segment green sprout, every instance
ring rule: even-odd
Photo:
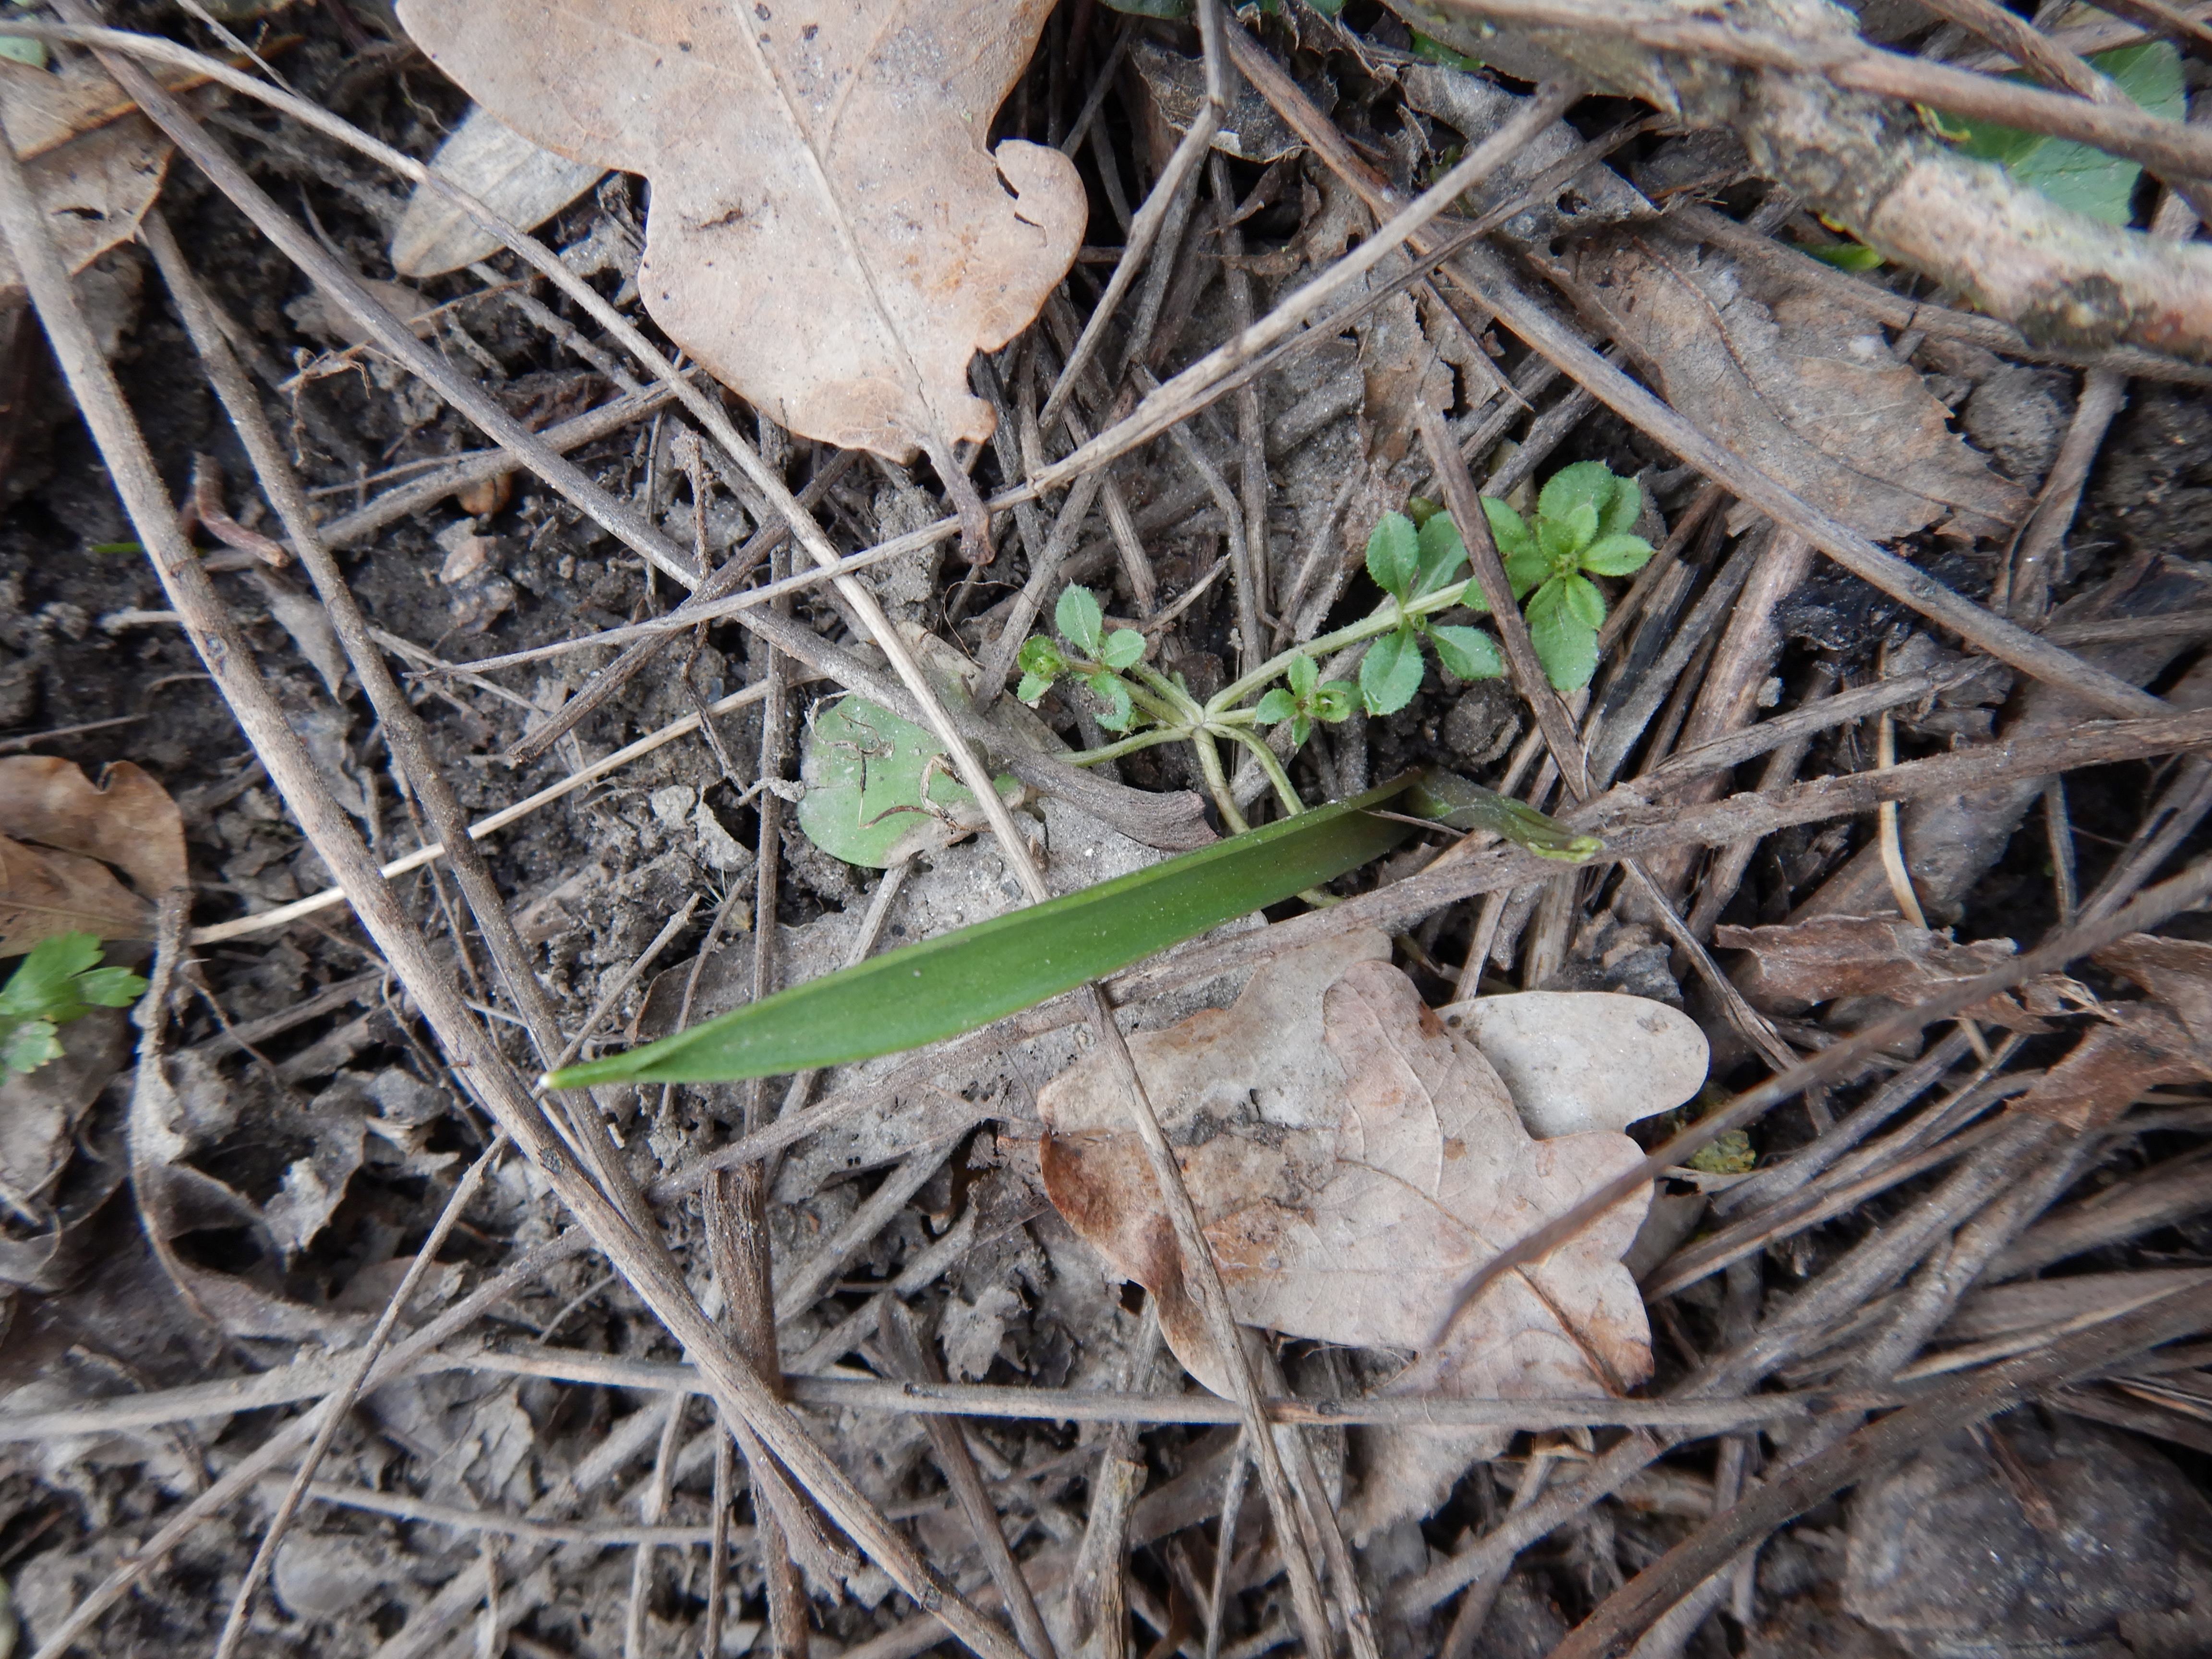
[[[1483,497],[1483,505],[1516,599],[1525,599],[1524,614],[1535,653],[1554,689],[1565,693],[1587,686],[1596,666],[1598,630],[1606,617],[1606,599],[1589,577],[1626,577],[1642,568],[1655,551],[1648,541],[1630,532],[1643,510],[1640,485],[1595,461],[1574,464],[1552,477],[1540,492],[1534,526],[1501,499]]]
[[[1359,683],[1363,702],[1370,714],[1385,715],[1404,708],[1419,690],[1424,671],[1419,643],[1425,636],[1442,665],[1462,680],[1494,678],[1504,671],[1497,647],[1487,635],[1473,628],[1433,623],[1416,605],[1456,587],[1462,600],[1480,606],[1479,594],[1468,600],[1466,580],[1458,574],[1468,557],[1457,529],[1447,514],[1432,511],[1416,529],[1413,520],[1395,512],[1383,514],[1370,535],[1366,551],[1366,565],[1371,577],[1397,605],[1398,625],[1371,645],[1361,664]]]
[[[0,992],[0,1066],[9,1075],[28,1073],[64,1054],[57,1028],[88,1013],[94,1006],[125,1007],[147,989],[147,981],[125,968],[99,966],[102,954],[99,936],[90,933],[71,933],[47,938],[33,946]]]
[[[1309,738],[1314,722],[1336,724],[1350,717],[1354,688],[1349,682],[1337,680],[1319,684],[1319,669],[1311,658],[1302,653],[1292,661],[1285,675],[1289,688],[1275,687],[1265,693],[1254,708],[1255,719],[1258,724],[1273,726],[1290,720],[1294,741],[1301,745]]]

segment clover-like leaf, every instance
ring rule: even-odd
[[[1417,598],[1435,592],[1455,580],[1468,556],[1456,526],[1446,514],[1433,514],[1422,525],[1419,536],[1419,570],[1413,594]]]
[[[1040,679],[1047,685],[1067,672],[1068,665],[1065,656],[1051,641],[1041,635],[1033,635],[1024,642],[1018,655],[1018,662],[1026,676]]]
[[[1596,514],[1602,512],[1613,498],[1620,481],[1603,462],[1588,461],[1571,465],[1553,475],[1540,490],[1537,507],[1540,518],[1565,520],[1579,507],[1587,505]]]
[[[1384,513],[1377,521],[1368,540],[1365,564],[1372,579],[1386,592],[1402,601],[1411,597],[1413,583],[1419,573],[1420,558],[1419,535],[1410,520],[1397,513]]]
[[[1588,684],[1597,663],[1596,629],[1580,619],[1565,597],[1563,580],[1555,579],[1541,586],[1528,605],[1527,617],[1532,644],[1552,685],[1562,693],[1578,690]]]
[[[1118,629],[1105,635],[1099,659],[1110,668],[1118,670],[1128,668],[1142,659],[1146,647],[1144,636],[1133,629]]]
[[[1601,533],[1598,539],[1583,550],[1579,561],[1582,569],[1594,574],[1610,577],[1627,576],[1643,568],[1655,551],[1644,538],[1620,532]]]
[[[1128,689],[1118,678],[1109,672],[1101,672],[1083,676],[1085,684],[1108,707],[1096,716],[1098,725],[1105,730],[1119,732],[1127,731],[1134,721],[1134,708]]]
[[[54,1024],[40,1018],[21,1021],[0,1040],[0,1066],[11,1074],[27,1073],[63,1055],[64,1050]]]
[[[1273,726],[1291,718],[1298,709],[1300,701],[1289,691],[1279,687],[1271,689],[1261,697],[1255,708],[1255,719],[1259,724]]]
[[[1403,628],[1374,640],[1363,660],[1359,673],[1359,685],[1365,708],[1370,714],[1386,715],[1403,708],[1419,690],[1424,672],[1418,637],[1411,629]]]
[[[1513,561],[1538,553],[1535,538],[1522,515],[1506,501],[1492,495],[1480,498],[1493,538],[1510,570]]]
[[[1085,586],[1073,584],[1063,590],[1055,605],[1054,622],[1060,634],[1085,655],[1096,659],[1100,653],[1103,627],[1103,611],[1096,596]]]
[[[1504,672],[1504,663],[1494,641],[1486,633],[1474,628],[1455,625],[1439,625],[1430,628],[1429,635],[1442,665],[1460,679],[1469,681],[1498,678]]]
[[[125,968],[98,968],[102,954],[99,936],[87,931],[47,936],[32,947],[0,992],[0,1065],[11,1073],[27,1073],[63,1054],[57,1028],[85,1015],[94,1006],[125,1007],[146,989],[147,981]]]

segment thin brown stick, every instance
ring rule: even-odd
[[[1469,247],[1446,264],[1445,271],[1538,353],[1635,427],[1783,526],[1803,537],[1852,574],[2025,673],[2062,685],[2094,706],[2114,714],[2148,714],[2155,698],[1973,605],[1910,564],[1813,508],[1765,472],[1713,440],[1606,360],[1522,292],[1501,259],[1480,247]],[[1299,136],[1378,213],[1400,209],[1400,197],[1349,146],[1300,88],[1239,31],[1231,31],[1231,53],[1240,69]],[[1416,222],[1401,238],[1425,252],[1434,239]],[[1164,396],[1195,373],[1203,362],[1166,385]],[[1126,424],[1141,422],[1146,411],[1142,404]],[[2071,99],[2060,100],[2085,110],[2094,107]],[[1551,5],[1559,0],[1526,0],[1532,5]],[[1073,469],[1082,451],[1060,465]],[[1522,112],[1543,100],[1539,94]]]
[[[953,1491],[1030,1659],[1057,1659],[1057,1651],[1020,1566],[1008,1549],[998,1515],[958,1424],[934,1413],[923,1419],[939,1469]],[[934,1383],[942,1381],[915,1329],[911,1314],[896,1297],[878,1298],[879,1341],[894,1374],[915,1382]]]
[[[2002,1362],[1961,1386],[1894,1413],[1770,1482],[1705,1525],[1613,1595],[1553,1650],[1553,1659],[1613,1659],[1625,1652],[1652,1619],[1729,1559],[1743,1544],[1769,1533],[1832,1494],[1885,1471],[1921,1445],[2008,1409],[2041,1389],[2065,1384],[2098,1368],[2197,1329],[2212,1302],[2212,1285],[2180,1288],[2133,1313],[2077,1334],[2035,1353]]]
[[[903,1537],[890,1527],[736,1355],[700,1309],[657,1233],[645,1234],[611,1195],[581,1178],[502,1055],[464,1005],[292,730],[187,545],[141,434],[84,319],[46,225],[11,149],[0,145],[0,222],[69,382],[172,605],[312,844],[344,887],[358,916],[417,1003],[437,1039],[500,1122],[545,1172],[549,1183],[678,1340],[700,1356],[714,1376],[717,1397],[745,1418],[910,1595],[939,1606],[963,1638],[1000,1659],[1012,1659],[1016,1650],[994,1623],[945,1589]],[[153,118],[189,129],[175,106],[134,64],[110,57],[109,67]],[[233,174],[225,188],[260,195],[226,157],[213,161]]]

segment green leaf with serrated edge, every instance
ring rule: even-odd
[[[847,863],[884,868],[894,847],[934,816],[930,809],[973,808],[973,796],[953,775],[936,735],[859,696],[847,696],[819,710],[805,730],[802,741],[802,779],[807,787],[796,809],[799,828],[817,847]],[[1009,776],[996,780],[1003,794],[1018,787]],[[924,805],[925,778],[929,805]]]
[[[1025,704],[1035,706],[1050,690],[1054,683],[1054,679],[1024,672],[1021,678],[1017,689],[1017,698]]]
[[[1103,641],[1100,659],[1108,666],[1117,670],[1128,668],[1142,659],[1145,650],[1144,635],[1132,629],[1115,629],[1108,633]]]
[[[1611,495],[1600,507],[1599,535],[1601,538],[1608,535],[1626,534],[1632,531],[1642,514],[1643,501],[1642,486],[1635,478],[1616,477]]]
[[[2037,135],[1993,124],[1962,122],[1965,154],[2000,164],[2016,179],[2059,204],[2112,225],[2124,226],[2131,221],[2133,192],[2142,171],[2138,165],[2074,141]],[[2094,55],[2089,59],[2149,113],[2171,120],[2183,118],[2186,95],[2179,52],[2169,42],[2152,41]]]
[[[1291,693],[1280,688],[1268,690],[1255,708],[1255,720],[1261,725],[1275,725],[1291,718],[1297,711],[1298,702]]]
[[[1419,537],[1419,562],[1413,596],[1418,598],[1437,592],[1457,580],[1468,556],[1457,528],[1449,515],[1433,515],[1421,528]]]
[[[1318,666],[1310,656],[1302,653],[1292,659],[1286,672],[1291,689],[1301,698],[1310,693],[1317,682]]]
[[[1564,602],[1545,606],[1540,615],[1533,600],[1528,619],[1532,644],[1553,687],[1565,693],[1587,686],[1597,664],[1596,630],[1580,620]]]
[[[1470,681],[1498,678],[1505,667],[1496,646],[1488,635],[1476,629],[1455,625],[1432,626],[1428,634],[1441,665],[1462,680]]]
[[[1404,708],[1419,690],[1424,671],[1418,638],[1410,629],[1403,629],[1374,640],[1362,662],[1358,680],[1366,712],[1374,715],[1386,715]]]
[[[1595,539],[1598,516],[1596,507],[1584,501],[1564,516],[1540,515],[1536,526],[1537,542],[1554,572],[1571,568],[1577,556]]]
[[[1426,769],[1399,803],[1409,815],[1432,819],[1463,831],[1486,830],[1500,836],[1542,857],[1570,862],[1585,862],[1604,850],[1599,837],[1577,831],[1523,802],[1502,795],[1443,768]]]
[[[1535,538],[1521,514],[1506,501],[1494,496],[1480,497],[1493,539],[1503,559],[1510,565],[1514,559],[1538,553]]]
[[[1540,490],[1537,510],[1540,518],[1565,520],[1579,507],[1587,504],[1595,512],[1601,510],[1610,499],[1620,479],[1601,461],[1586,461],[1569,465],[1552,476]]]
[[[1095,717],[1101,727],[1110,732],[1124,732],[1129,730],[1134,720],[1133,702],[1127,686],[1111,673],[1101,672],[1083,676],[1085,684],[1108,706]]]
[[[1419,569],[1419,554],[1418,534],[1410,520],[1397,513],[1386,513],[1377,520],[1366,545],[1366,567],[1372,579],[1387,592],[1402,600],[1408,598]]]
[[[1063,590],[1055,605],[1054,620],[1057,631],[1085,655],[1096,659],[1099,654],[1103,629],[1103,611],[1096,596],[1087,587],[1072,584]]]
[[[1589,574],[1610,577],[1627,576],[1641,569],[1650,561],[1655,550],[1643,538],[1622,533],[1602,534],[1580,555],[1580,567]]]
[[[1602,594],[1587,578],[1577,574],[1559,577],[1560,604],[1566,611],[1586,627],[1595,629],[1603,623],[1605,614],[1605,605]]]
[[[1358,797],[1307,811],[1080,891],[895,951],[784,991],[647,1046],[563,1070],[548,1080],[561,1089],[609,1083],[731,1081],[854,1062],[955,1036],[1107,975],[1207,930],[1330,880],[1389,851],[1413,832],[1401,820],[1377,815],[1411,783],[1403,777]]]
[[[1546,581],[1550,573],[1550,562],[1540,550],[1532,545],[1529,549],[1509,557],[1504,562],[1504,568],[1515,599],[1522,599]]]
[[[0,1022],[0,1064],[9,1073],[28,1073],[64,1054],[54,1024],[46,1019],[30,1018],[15,1023]]]
[[[1048,684],[1066,672],[1068,665],[1064,656],[1052,641],[1041,635],[1033,635],[1024,642],[1018,655],[1018,664],[1026,673],[1036,676]]]
[[[130,1006],[146,991],[148,981],[126,968],[112,967],[94,969],[79,975],[75,983],[77,994],[86,1004],[118,1008]]]
[[[40,941],[25,956],[4,987],[0,987],[0,1014],[45,1015],[49,1009],[76,1000],[69,988],[70,980],[94,967],[102,958],[100,939],[92,933],[77,932],[53,935]]]

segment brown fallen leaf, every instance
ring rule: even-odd
[[[2103,1004],[2098,1010],[2102,1018],[2015,1103],[2016,1110],[2050,1119],[2080,1133],[2113,1121],[2147,1091],[2161,1085],[2212,1079],[2212,945],[2136,933],[2120,939],[2092,957],[2098,965],[2128,978],[2147,994],[2147,1000]]]
[[[434,61],[509,127],[569,160],[647,174],[654,187],[639,287],[655,321],[719,378],[787,428],[806,436],[905,460],[924,447],[948,459],[953,441],[988,438],[994,416],[966,385],[970,356],[1001,346],[1024,328],[1071,265],[1088,217],[1088,200],[1073,162],[1054,149],[1013,139],[986,149],[993,114],[1029,60],[1051,0],[795,1],[744,7],[695,0],[574,0],[557,9],[520,0],[403,0],[401,21]]]
[[[1877,326],[1810,293],[1772,286],[1721,253],[1672,232],[1644,227],[1621,237],[1607,256],[1589,255],[1578,267],[1580,289],[1617,340],[1679,411],[1826,514],[1876,540],[1895,539],[1932,526],[1966,538],[1995,534],[2016,524],[2031,501],[2027,492],[1999,475],[1948,425],[1949,413],[1911,367],[1898,360]]]
[[[49,72],[10,59],[0,59],[0,126],[27,165],[30,184],[69,270],[80,272],[110,249],[131,238],[159,191],[172,149],[143,117],[136,114],[121,89],[87,59],[74,59]],[[23,289],[21,276],[8,249],[0,245],[0,299]]]
[[[128,762],[109,767],[102,787],[95,787],[76,764],[53,757],[0,757],[0,957],[21,954],[48,936],[87,931],[104,939],[152,937],[154,900],[186,882],[182,818],[173,802],[150,776]],[[116,879],[110,865],[129,875],[136,893]]]
[[[2012,940],[1995,939],[1959,944],[1944,933],[1914,926],[1897,917],[1821,915],[1793,924],[1715,929],[1715,945],[1747,952],[1733,975],[1748,1001],[1764,1012],[1797,1015],[1818,1003],[1868,999],[1903,1006],[1957,981],[1975,978],[2006,963],[2016,951]],[[2012,993],[1992,997],[1965,1012],[1967,1018],[2024,1033],[2048,1030],[2038,1015],[2058,1012],[2068,1003],[2089,1006],[2095,1000],[2075,982],[2060,975],[2045,975]]]
[[[602,172],[596,165],[575,163],[533,144],[481,108],[475,108],[441,144],[431,163],[442,176],[474,195],[521,229],[533,229],[592,188]],[[503,246],[497,237],[438,191],[418,185],[390,244],[392,268],[402,277],[419,281],[446,274],[496,253]]]
[[[1380,1392],[1434,1391],[1474,1397],[1620,1394],[1650,1371],[1648,1325],[1633,1280],[1620,1262],[1644,1217],[1648,1193],[1624,1200],[1540,1263],[1501,1278],[1445,1328],[1460,1290],[1483,1263],[1638,1160],[1636,1143],[1610,1131],[1532,1139],[1496,1073],[1473,1046],[1454,1036],[1387,959],[1388,940],[1369,934],[1316,945],[1262,969],[1231,1010],[1201,1012],[1168,1030],[1133,1036],[1130,1047],[1181,1164],[1241,1322],[1291,1334],[1418,1356]],[[1121,1125],[1126,1109],[1098,1067],[1077,1066],[1041,1091],[1047,1194],[1085,1240],[1156,1296],[1163,1332],[1184,1365],[1211,1389],[1226,1392],[1140,1146]],[[1510,1434],[1389,1431],[1361,1437],[1365,1478],[1346,1516],[1357,1534],[1433,1509],[1471,1461],[1501,1451]]]

